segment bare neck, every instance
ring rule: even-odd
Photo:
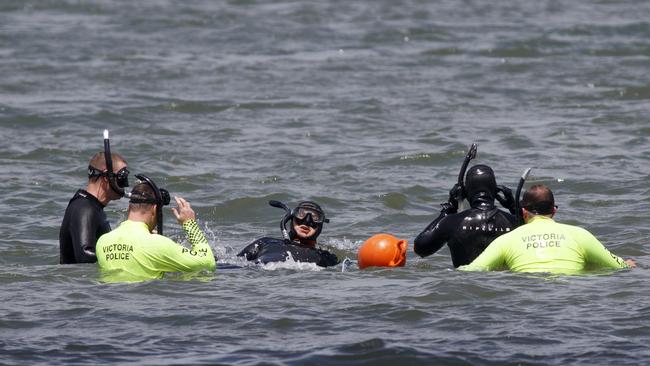
[[[101,180],[95,181],[89,181],[89,182],[86,188],[86,191],[94,196],[102,205],[106,206],[111,200],[108,193],[104,187],[102,187]]]
[[[142,222],[146,224],[150,231],[151,231],[154,226],[155,228],[155,216],[153,216],[149,213],[133,210],[129,210],[128,217],[126,218],[130,221]]]

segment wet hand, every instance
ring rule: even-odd
[[[627,259],[626,261],[625,259],[625,263],[631,268],[635,268],[636,267],[636,263],[635,261],[631,259]]]
[[[458,207],[459,201],[463,199],[463,189],[459,184],[455,184],[449,192],[449,196],[448,201],[449,205],[453,210],[457,211]]]
[[[174,196],[177,206],[176,208],[172,208],[172,211],[178,222],[182,225],[187,221],[191,219],[195,219],[196,217],[195,213],[191,207],[190,203],[181,197]]]
[[[503,207],[508,209],[514,215],[516,211],[515,204],[515,200],[513,195],[512,190],[507,187],[502,185],[497,185],[497,191],[496,198]]]

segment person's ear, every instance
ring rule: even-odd
[[[553,211],[551,215],[551,218],[554,217],[557,212],[558,208],[557,206],[554,206]]]

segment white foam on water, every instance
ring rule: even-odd
[[[260,265],[263,269],[272,271],[277,270],[286,269],[301,270],[316,271],[320,271],[324,269],[323,267],[320,267],[314,263],[295,261],[292,256],[290,252],[287,252],[289,256],[284,262],[271,262],[266,264]]]
[[[343,239],[332,238],[328,238],[324,243],[320,243],[320,247],[329,247],[352,252],[356,253],[359,247],[363,244],[364,240],[351,240],[344,237]]]

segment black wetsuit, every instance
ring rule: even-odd
[[[269,237],[263,237],[246,246],[237,256],[245,256],[248,261],[256,261],[263,264],[271,262],[283,262],[289,258],[289,252],[294,261],[314,263],[319,266],[324,267],[333,266],[338,264],[338,258],[334,254],[322,249],[306,247],[301,245],[297,242]]]
[[[470,209],[457,213],[449,213],[443,210],[438,218],[428,225],[424,231],[418,235],[414,242],[414,252],[423,257],[430,255],[439,250],[446,242],[449,246],[454,267],[468,264],[481,254],[488,245],[496,238],[514,228],[515,218],[512,214],[504,212],[495,207],[493,202],[477,202],[471,205]]]
[[[98,238],[111,230],[104,211],[104,206],[91,194],[84,190],[78,190],[70,201],[65,213],[59,234],[60,254],[60,264],[88,263],[95,263],[97,260],[95,253],[95,246]]]

